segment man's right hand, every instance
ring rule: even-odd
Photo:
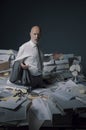
[[[21,63],[21,67],[24,69],[28,69],[29,66],[24,64],[25,63]]]

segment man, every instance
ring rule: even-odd
[[[30,41],[27,42],[20,46],[17,56],[15,60],[15,61],[19,61],[22,60],[23,62],[22,61],[20,65],[22,69],[28,71],[29,69],[30,79],[30,84],[32,88],[32,89],[40,87],[43,87],[42,70],[43,72],[43,54],[39,48],[39,42],[41,34],[41,28],[38,26],[33,26],[30,32]],[[57,59],[61,56],[58,54],[54,54],[53,57],[55,59]],[[18,71],[16,71],[15,75],[13,74],[10,74],[13,76],[14,75],[14,78],[17,72],[18,74]],[[23,73],[19,73],[20,76],[17,77],[21,77],[21,74]],[[13,67],[14,69],[15,71],[15,67]],[[25,77],[24,77],[25,79],[27,78]],[[11,79],[10,81],[12,81]]]
[[[20,46],[19,49],[17,56],[15,60],[15,61],[19,61],[23,59],[23,61],[20,65],[22,68],[23,69],[28,71],[29,69],[30,75],[30,84],[32,88],[32,89],[38,87],[42,87],[43,85],[42,76],[43,64],[42,66],[43,60],[43,55],[40,49],[39,48],[39,42],[41,34],[41,28],[38,26],[33,26],[30,32],[30,39],[31,37],[30,41],[27,42]]]

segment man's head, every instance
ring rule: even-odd
[[[30,36],[33,43],[37,44],[39,41],[41,33],[41,28],[38,26],[33,26],[30,33]]]

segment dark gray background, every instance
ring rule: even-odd
[[[57,0],[49,0],[51,1],[45,0],[0,0],[0,49],[11,49],[18,50],[19,46],[25,42],[29,40],[29,34],[30,28],[34,25],[40,25],[42,29],[42,33],[41,46],[45,54],[46,53],[58,52],[65,53],[73,53],[76,55],[81,55],[82,57],[82,62],[84,70],[85,73],[86,71],[86,46],[85,48],[86,40],[86,1],[84,0]]]

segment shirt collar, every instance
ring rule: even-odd
[[[36,47],[36,44],[34,43],[30,40],[31,45],[32,47]]]

